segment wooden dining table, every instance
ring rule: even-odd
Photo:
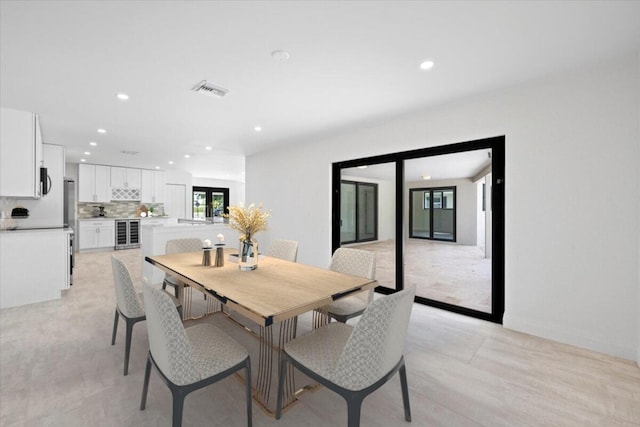
[[[201,251],[188,253],[148,256],[144,259],[181,283],[197,289],[221,302],[227,313],[235,312],[259,325],[260,348],[254,399],[271,413],[275,412],[275,392],[272,385],[274,351],[277,356],[276,374],[279,365],[282,346],[296,335],[297,317],[303,313],[314,312],[313,328],[319,327],[329,322],[325,309],[332,302],[356,293],[374,288],[377,280],[336,272],[331,270],[283,260],[266,256],[260,256],[257,270],[241,271],[237,263],[230,261],[237,250],[225,248],[225,262],[223,267],[203,266],[203,255]],[[287,375],[284,399],[285,407],[295,401],[296,387],[291,370]],[[274,343],[272,327],[279,327],[278,344]],[[183,298],[180,290],[179,299]]]

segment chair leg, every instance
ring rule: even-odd
[[[250,359],[251,358],[247,357],[245,371],[246,393],[247,420],[248,427],[252,427],[252,402],[251,379],[251,370]]]
[[[282,354],[282,358],[279,371],[279,376],[277,394],[276,414],[275,417],[277,421],[281,418],[284,383],[286,372],[286,365],[287,359],[283,351]]]
[[[132,330],[135,323],[129,319],[126,319],[126,342],[125,349],[124,372],[124,376],[128,375],[128,367],[129,361],[130,351],[132,336]]]
[[[119,316],[118,310],[116,308],[115,313],[114,324],[113,329],[111,346],[112,345],[116,344],[115,343],[117,331]]]
[[[148,356],[146,365],[144,381],[140,407],[140,410],[144,410],[146,406],[147,394],[149,384],[151,368],[151,360],[150,356]]]
[[[186,395],[183,394],[179,389],[175,390],[172,389],[173,407],[172,423],[172,427],[181,427],[182,423],[183,410],[184,402]]]
[[[361,407],[364,396],[352,396],[350,397],[344,397],[347,403],[348,415],[348,427],[359,427],[360,423]]]
[[[409,396],[408,390],[408,386],[406,372],[406,368],[403,362],[403,364],[399,370],[402,392],[403,403],[405,415],[405,420],[411,423],[411,416]]]

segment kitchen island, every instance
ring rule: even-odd
[[[171,225],[157,226],[143,222],[141,224],[141,251],[143,270],[143,279],[146,283],[155,284],[163,283],[164,273],[159,269],[144,261],[147,256],[161,255],[165,254],[166,241],[185,238],[197,238],[201,240],[210,240],[216,243],[218,234],[224,235],[225,242],[229,247],[236,248],[238,244],[238,239],[239,235],[237,231],[230,228],[229,225],[222,222],[216,223],[194,221],[190,223],[180,223]]]

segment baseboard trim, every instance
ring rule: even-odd
[[[520,316],[515,316],[505,310],[503,321],[503,326],[508,329],[533,335],[570,345],[583,348],[636,362],[640,365],[640,344],[637,349],[632,345],[620,345],[607,341],[606,337],[600,336],[587,335],[581,330],[572,330],[568,328],[564,328],[556,324],[549,324],[530,319]]]

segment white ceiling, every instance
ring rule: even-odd
[[[67,146],[67,161],[76,162],[84,156],[89,162],[190,171],[194,176],[244,181],[244,156],[287,142],[302,143],[317,136],[373,123],[433,105],[590,64],[640,48],[640,2],[501,2],[337,1],[315,2],[262,1],[248,2],[196,1],[4,1],[0,2],[0,98],[2,106],[39,113],[45,142]],[[225,98],[209,97],[189,90],[203,79],[230,90]],[[288,62],[277,62],[270,53],[281,48],[292,54]],[[429,57],[437,63],[431,71],[419,71],[418,64]],[[119,92],[130,94],[130,101],[119,101],[115,96]],[[137,156],[124,156],[120,150],[139,151]],[[104,136],[96,133],[98,127],[108,130]],[[253,130],[255,125],[263,126],[260,134]],[[90,148],[89,141],[100,143]]]

